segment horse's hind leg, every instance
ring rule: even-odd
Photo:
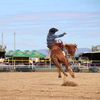
[[[56,58],[53,58],[53,62],[58,69],[59,74],[58,77],[61,78],[61,72],[66,76],[68,76],[62,69],[60,65],[60,64]]]

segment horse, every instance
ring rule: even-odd
[[[65,75],[63,76],[68,76],[63,69],[62,69],[60,64],[63,63],[65,64],[66,70],[68,70],[70,75],[74,78],[75,78],[73,70],[71,68],[69,63],[68,62],[68,58],[65,57],[60,47],[58,46],[53,46],[51,49],[51,55],[50,53],[51,60],[53,63],[58,69],[58,74],[59,72],[58,78],[61,78],[61,72]],[[66,49],[70,55],[71,58],[73,58],[76,50],[77,49],[77,45],[75,44],[64,44],[64,45]],[[60,44],[62,43],[57,43]]]

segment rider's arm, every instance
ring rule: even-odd
[[[64,34],[56,35],[55,34],[53,35],[56,39],[57,38],[64,36],[66,34],[62,33]]]

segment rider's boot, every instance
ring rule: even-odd
[[[68,57],[71,55],[69,54],[68,54],[67,50],[64,48],[61,49],[65,52],[65,56]]]

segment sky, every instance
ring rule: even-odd
[[[77,44],[79,49],[80,48],[90,48],[90,50],[92,46],[100,45],[100,0],[0,0],[0,38],[0,43],[2,46],[2,32],[3,34],[3,44],[7,46],[6,51],[18,49],[23,51],[26,50],[32,50],[47,49],[46,39],[49,29],[53,27],[57,28],[60,31],[56,32],[57,35],[62,33],[65,32],[68,34],[58,39],[60,39],[65,43]],[[14,32],[15,34],[15,39],[14,36]]]

